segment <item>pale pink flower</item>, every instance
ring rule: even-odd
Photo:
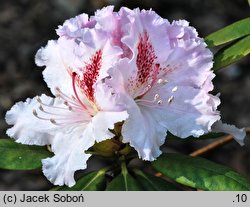
[[[195,29],[189,26],[186,21],[176,21],[171,24],[151,10],[147,11],[138,9],[132,10],[123,7],[119,12],[112,12],[114,7],[110,6],[97,11],[90,19],[85,13],[67,21],[57,29],[57,33],[60,37],[55,41],[49,41],[47,46],[39,50],[36,56],[37,65],[47,67],[43,72],[44,78],[56,99],[44,95],[40,97],[17,103],[6,115],[7,122],[14,126],[7,131],[8,135],[25,144],[47,145],[51,144],[54,157],[43,160],[43,172],[50,181],[57,185],[74,185],[74,171],[86,168],[86,162],[90,155],[83,153],[96,142],[111,138],[115,136],[108,130],[113,128],[115,123],[124,121],[122,129],[123,142],[128,143],[138,151],[139,157],[145,160],[153,160],[161,154],[160,146],[164,143],[167,131],[182,138],[193,136],[198,137],[211,131],[223,131],[232,133],[239,142],[243,143],[245,132],[233,126],[223,125],[220,121],[220,115],[216,108],[220,103],[219,98],[208,93],[213,89],[212,79],[216,75],[211,71],[213,54],[207,49],[203,39],[199,38]]]
[[[57,31],[60,36],[58,40],[53,40],[49,41],[46,47],[39,50],[36,56],[36,64],[39,66],[47,66],[43,72],[44,78],[47,84],[55,98],[44,95],[32,99],[28,98],[25,102],[20,102],[13,106],[11,110],[7,112],[6,117],[7,123],[14,126],[7,130],[7,134],[15,139],[20,143],[34,145],[51,145],[51,149],[55,154],[53,157],[42,160],[44,174],[54,185],[65,185],[72,186],[75,184],[74,173],[77,170],[86,168],[86,162],[91,155],[84,152],[96,143],[111,138],[115,135],[108,129],[113,129],[115,123],[125,120],[128,116],[127,112],[116,105],[116,95],[103,83],[102,78],[106,76],[105,71],[114,65],[121,54],[122,49],[112,44],[113,39],[110,33],[102,29],[98,21],[110,14],[108,8],[97,12],[96,21],[93,16],[89,21],[87,15],[83,14],[65,22]]]
[[[213,131],[228,132],[234,135],[237,141],[242,144],[245,136],[245,131],[238,129],[234,126],[224,125],[220,122],[220,114],[216,107],[220,104],[219,98],[209,93],[213,88],[212,80],[215,75],[211,69],[213,64],[213,56],[210,50],[206,48],[206,44],[203,39],[199,38],[195,29],[185,20],[175,21],[171,24],[151,10],[146,11],[137,9],[133,10],[122,8],[119,13],[121,23],[121,42],[123,48],[127,48],[118,64],[108,71],[110,75],[106,81],[116,92],[120,94],[120,101],[129,114],[129,118],[124,122],[122,130],[123,142],[128,143],[135,148],[142,159],[149,160],[154,160],[161,154],[160,147],[165,141],[167,131],[181,138],[185,138],[189,136],[198,137],[206,133]]]

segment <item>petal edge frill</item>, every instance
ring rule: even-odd
[[[87,167],[86,163],[88,159],[91,155],[83,152],[94,144],[95,140],[91,135],[92,129],[90,124],[85,129],[81,127],[77,127],[68,133],[58,133],[54,139],[52,143],[52,150],[55,154],[55,156],[51,158],[47,158],[42,160],[43,168],[43,172],[47,179],[55,185],[61,186],[65,184],[71,188],[75,183],[74,174],[76,170],[84,169]]]
[[[244,140],[246,136],[246,132],[244,128],[239,129],[233,125],[225,124],[224,122],[223,124],[221,120],[216,122],[212,125],[212,131],[215,132],[221,132],[229,134],[231,134],[238,143],[242,146],[244,145]]]
[[[69,68],[64,64],[65,60],[63,62],[61,51],[65,49],[63,44],[59,45],[59,41],[50,40],[46,46],[39,49],[36,54],[35,59],[36,64],[39,66],[46,66],[46,67],[43,72],[43,76],[45,81],[53,94],[57,95],[56,87],[57,88],[58,88],[66,94],[71,95],[73,95],[72,84],[69,84],[72,82],[72,78],[68,71]],[[68,42],[67,40],[68,45],[68,49],[73,47],[69,40]],[[67,59],[73,59],[72,55]]]
[[[6,122],[10,125],[15,125],[7,130],[7,135],[13,138],[18,142],[23,144],[36,145],[45,145],[50,143],[53,138],[53,134],[52,131],[56,128],[53,124],[48,121],[43,120],[39,119],[33,114],[33,110],[39,107],[40,105],[36,98],[31,99],[29,98],[24,102],[19,102],[14,105],[6,114]],[[45,95],[41,95],[40,99],[47,104],[53,104],[53,98],[49,97]]]
[[[42,161],[43,165],[43,172],[48,179],[55,185],[59,185],[61,186],[65,184],[70,187],[75,184],[74,175],[75,171],[78,170],[85,169],[87,166],[86,162],[91,155],[84,152],[94,145],[95,142],[99,142],[111,138],[115,135],[108,130],[113,129],[116,122],[122,121],[128,117],[127,112],[98,112],[92,119],[92,121],[86,125],[78,126],[73,129],[71,128],[65,129],[64,132],[59,132],[55,137],[52,143],[52,150],[55,154],[54,157],[45,159]]]

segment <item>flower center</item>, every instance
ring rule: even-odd
[[[59,106],[54,106],[54,101],[48,104],[43,102],[38,96],[37,100],[40,105],[37,109],[33,109],[33,115],[42,120],[49,121],[56,125],[60,125],[74,123],[79,122],[83,123],[89,120],[89,118],[93,116],[97,110],[97,109],[94,103],[94,90],[93,86],[97,79],[101,65],[100,63],[101,59],[101,51],[97,51],[95,55],[91,58],[91,63],[86,65],[85,72],[81,80],[80,77],[77,73],[74,72],[71,74],[72,78],[72,85],[74,93],[74,96],[70,97],[64,93],[58,88],[56,88],[57,94],[56,96],[59,97],[62,102]],[[84,93],[90,102],[92,107],[87,106],[81,99],[78,94],[76,84],[77,84]],[[83,109],[87,113],[82,113]],[[84,114],[89,114],[85,116]]]
[[[138,53],[136,58],[137,74],[135,79],[130,79],[130,85],[132,89],[132,93],[134,98],[136,102],[142,104],[140,105],[145,105],[153,107],[158,107],[166,102],[169,104],[174,100],[174,96],[171,94],[165,101],[159,94],[158,90],[169,82],[166,78],[168,72],[169,73],[171,69],[169,65],[165,67],[161,67],[161,65],[157,63],[157,57],[149,36],[147,32],[144,32],[139,38],[139,43],[138,41],[137,49]],[[145,96],[150,90],[154,96],[145,97]],[[177,92],[177,87],[173,87],[172,93]],[[149,97],[152,98],[148,101]]]

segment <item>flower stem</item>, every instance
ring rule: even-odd
[[[125,156],[121,156],[120,161],[121,159],[121,170],[123,175],[129,174],[128,173],[128,171],[126,165],[126,161]]]
[[[211,143],[206,146],[199,149],[191,153],[190,156],[194,156],[193,157],[201,155],[215,149],[232,141],[233,140],[233,136],[231,135],[227,135],[223,137],[222,138]],[[246,128],[246,133],[249,134],[250,132],[250,127]]]
[[[112,166],[107,166],[105,167],[100,169],[99,172],[105,172],[105,173],[111,169],[112,169]]]
[[[191,153],[190,156],[191,156],[195,157],[203,154],[208,152],[221,146],[226,144],[227,143],[231,142],[233,140],[233,136],[229,135],[227,135],[216,141],[211,143],[206,146],[199,149]]]

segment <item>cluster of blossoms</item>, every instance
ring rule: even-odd
[[[71,186],[75,184],[74,171],[86,168],[86,162],[91,155],[84,152],[96,143],[114,137],[112,130],[117,122],[123,122],[121,131],[122,141],[129,144],[137,151],[140,158],[151,161],[155,159],[161,154],[160,147],[164,142],[168,131],[181,138],[191,136],[198,137],[210,131],[231,133],[241,145],[245,136],[245,131],[230,125],[222,124],[217,108],[220,103],[219,97],[209,93],[213,88],[212,80],[215,76],[212,70],[213,58],[211,51],[207,49],[203,39],[198,37],[196,30],[183,20],[170,23],[151,10],[145,10],[121,8],[119,12],[114,12],[111,5],[96,12],[94,16],[89,17],[85,13],[68,20],[56,30],[59,36],[58,40],[50,40],[46,46],[38,51],[35,58],[37,66],[47,66],[43,72],[44,79],[55,98],[44,95],[15,104],[6,116],[7,123],[14,126],[6,131],[9,136],[15,138],[17,142],[32,145],[50,145],[55,157],[42,160],[44,174],[55,185],[66,185]]]

